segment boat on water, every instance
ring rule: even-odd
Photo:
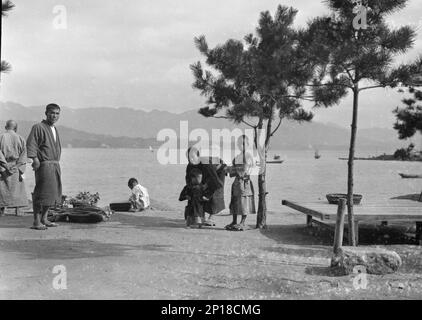
[[[266,163],[269,164],[282,164],[284,162],[279,155],[275,155],[272,160],[267,160]],[[258,161],[255,163],[258,165],[261,163]]]
[[[151,147],[153,146],[149,146],[149,150],[150,152],[154,152],[153,148]]]
[[[284,162],[279,155],[275,155],[273,158],[273,160],[267,160],[267,163],[272,164],[282,164]]]
[[[404,179],[422,179],[422,174],[409,174],[399,173],[400,176]]]
[[[317,151],[315,151],[314,159],[315,158],[316,159],[320,159],[321,158],[321,154]]]

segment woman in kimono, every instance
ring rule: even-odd
[[[250,178],[251,169],[254,167],[254,160],[251,154],[245,151],[246,150],[245,145],[247,142],[247,136],[243,136],[239,139],[241,151],[242,153],[233,159],[233,165],[229,171],[230,177],[236,177],[232,185],[231,193],[230,212],[233,217],[232,223],[226,226],[226,230],[233,231],[245,231],[245,223],[246,219],[249,214],[256,214],[254,196],[254,191],[253,184]],[[238,225],[238,216],[241,216],[241,220]]]
[[[208,193],[211,195],[209,201],[204,202],[204,212],[209,214],[208,220],[204,221],[204,226],[215,226],[215,222],[213,220],[213,216],[225,209],[224,194],[224,185],[226,172],[225,170],[226,166],[221,159],[209,158],[201,158],[200,155],[199,150],[194,147],[188,149],[187,155],[189,163],[187,166],[185,180],[188,187],[191,183],[190,175],[193,169],[198,169],[202,172],[204,184],[207,186]]]

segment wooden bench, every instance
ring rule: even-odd
[[[364,205],[355,205],[354,210],[355,238],[357,244],[359,240],[359,223],[364,222],[370,223],[377,222],[387,223],[389,221],[399,221],[412,222],[416,223],[416,238],[422,246],[422,202],[407,200],[391,200],[383,202],[364,203]],[[301,203],[287,200],[283,200],[282,205],[289,207],[306,215],[306,221],[307,225],[311,225],[315,223],[325,227],[333,228],[329,223],[335,224],[337,221],[338,211],[338,207],[322,200],[313,202]]]

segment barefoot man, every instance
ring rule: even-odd
[[[35,187],[33,197],[34,223],[32,229],[39,230],[45,230],[49,227],[55,227],[57,225],[48,221],[47,217],[48,209],[53,206],[61,202],[62,187],[61,180],[61,171],[59,163],[61,154],[61,146],[58,132],[54,124],[58,121],[60,114],[60,107],[56,104],[48,104],[45,111],[46,119],[39,123],[34,125],[27,140],[27,156],[33,160],[32,166],[35,172]]]
[[[12,208],[16,208],[16,213],[18,213],[18,208],[28,206],[27,197],[23,175],[25,171],[27,159],[26,156],[26,142],[24,138],[17,134],[18,125],[13,119],[6,122],[5,133],[0,134],[0,216],[4,215],[4,211],[6,207]]]

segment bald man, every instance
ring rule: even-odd
[[[0,216],[4,215],[5,207],[14,208],[26,207],[28,205],[26,191],[23,176],[26,167],[27,157],[26,143],[24,138],[17,134],[17,123],[13,120],[7,121],[5,126],[6,132],[0,134]]]

